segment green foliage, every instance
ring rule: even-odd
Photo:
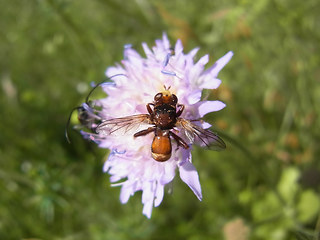
[[[0,136],[0,239],[224,239],[316,239],[320,231],[319,204],[320,187],[319,144],[320,136],[319,111],[320,95],[320,44],[320,4],[318,0],[242,1],[178,1],[54,0],[12,1],[0,1],[0,95],[1,113]],[[123,44],[130,43],[142,53],[141,41],[152,45],[155,39],[160,38],[163,31],[167,32],[173,43],[177,38],[181,38],[187,51],[197,46],[201,47],[200,54],[209,53],[211,63],[230,50],[234,51],[234,57],[219,76],[223,81],[219,90],[209,91],[210,98],[223,100],[228,105],[224,110],[208,117],[220,131],[229,146],[225,152],[208,152],[196,147],[193,153],[193,161],[199,172],[204,198],[200,203],[188,188],[177,178],[174,182],[174,194],[166,194],[162,204],[154,209],[152,218],[148,220],[142,214],[141,194],[136,194],[125,206],[119,203],[119,188],[111,188],[107,175],[102,173],[102,166],[108,152],[87,141],[74,131],[70,131],[72,143],[68,144],[64,137],[64,128],[71,109],[83,102],[92,82],[102,81],[106,67],[121,61]],[[77,120],[73,116],[72,125]]]

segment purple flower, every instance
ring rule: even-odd
[[[164,91],[164,86],[177,96],[179,104],[183,104],[185,108],[181,116],[183,118],[192,120],[201,118],[208,113],[221,110],[226,106],[222,101],[201,101],[202,89],[217,89],[222,81],[217,78],[219,72],[228,62],[234,53],[229,52],[209,68],[205,70],[205,66],[208,62],[210,56],[206,55],[195,63],[193,59],[199,48],[194,49],[187,54],[183,53],[183,47],[180,40],[176,42],[173,52],[166,34],[164,34],[162,40],[156,40],[156,45],[150,49],[145,42],[142,45],[147,58],[143,57],[128,44],[124,49],[124,59],[121,63],[107,69],[106,74],[113,82],[106,83],[101,85],[108,97],[94,101],[95,106],[100,106],[101,110],[97,111],[96,119],[111,119],[133,115],[148,113],[146,104],[152,102],[156,94]],[[153,207],[159,206],[164,196],[164,186],[174,180],[176,168],[178,168],[180,177],[191,189],[200,201],[202,196],[198,173],[192,163],[191,148],[186,149],[179,147],[173,142],[172,154],[169,160],[162,162],[155,161],[152,157],[150,149],[154,134],[134,138],[132,134],[149,127],[141,124],[134,127],[120,130],[115,134],[108,135],[103,133],[95,134],[83,132],[84,136],[97,142],[100,147],[110,149],[111,153],[104,165],[103,170],[111,175],[110,180],[113,186],[121,186],[120,200],[123,204],[128,202],[129,198],[137,191],[142,191],[143,214],[150,218]],[[191,138],[176,128],[174,132],[186,140]],[[208,128],[210,124],[203,122],[201,127]]]

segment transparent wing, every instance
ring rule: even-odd
[[[203,128],[195,124],[188,120],[182,118],[178,118],[177,121],[176,126],[184,131],[185,134],[190,141],[191,143],[195,143],[200,145],[201,146],[205,145],[206,146],[211,150],[213,150],[218,151],[226,149],[226,145],[222,139],[216,134],[209,130]]]
[[[95,128],[96,133],[104,135],[110,135],[115,133],[124,134],[128,133],[128,132],[137,128],[142,124],[152,124],[149,114],[141,114],[137,115],[134,115],[120,118],[116,118],[107,120],[105,120]]]

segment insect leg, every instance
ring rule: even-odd
[[[181,115],[185,107],[184,105],[180,104],[177,105],[177,106],[179,109],[176,114],[178,118],[180,115]]]
[[[155,127],[149,127],[148,129],[142,130],[134,134],[134,137],[144,136],[152,132],[157,128]]]
[[[152,103],[148,103],[146,106],[149,114],[152,115],[153,113],[153,111],[151,107],[150,108],[151,104],[153,106],[155,105]]]
[[[186,149],[190,148],[189,147],[187,143],[180,137],[174,133],[170,131],[169,134],[169,135],[173,137],[177,143],[178,147],[181,146]]]

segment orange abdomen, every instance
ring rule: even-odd
[[[152,143],[151,149],[152,157],[157,161],[163,162],[168,160],[171,156],[172,147],[171,145],[171,141],[169,135],[170,134],[161,134],[160,136],[155,135],[155,136]]]

